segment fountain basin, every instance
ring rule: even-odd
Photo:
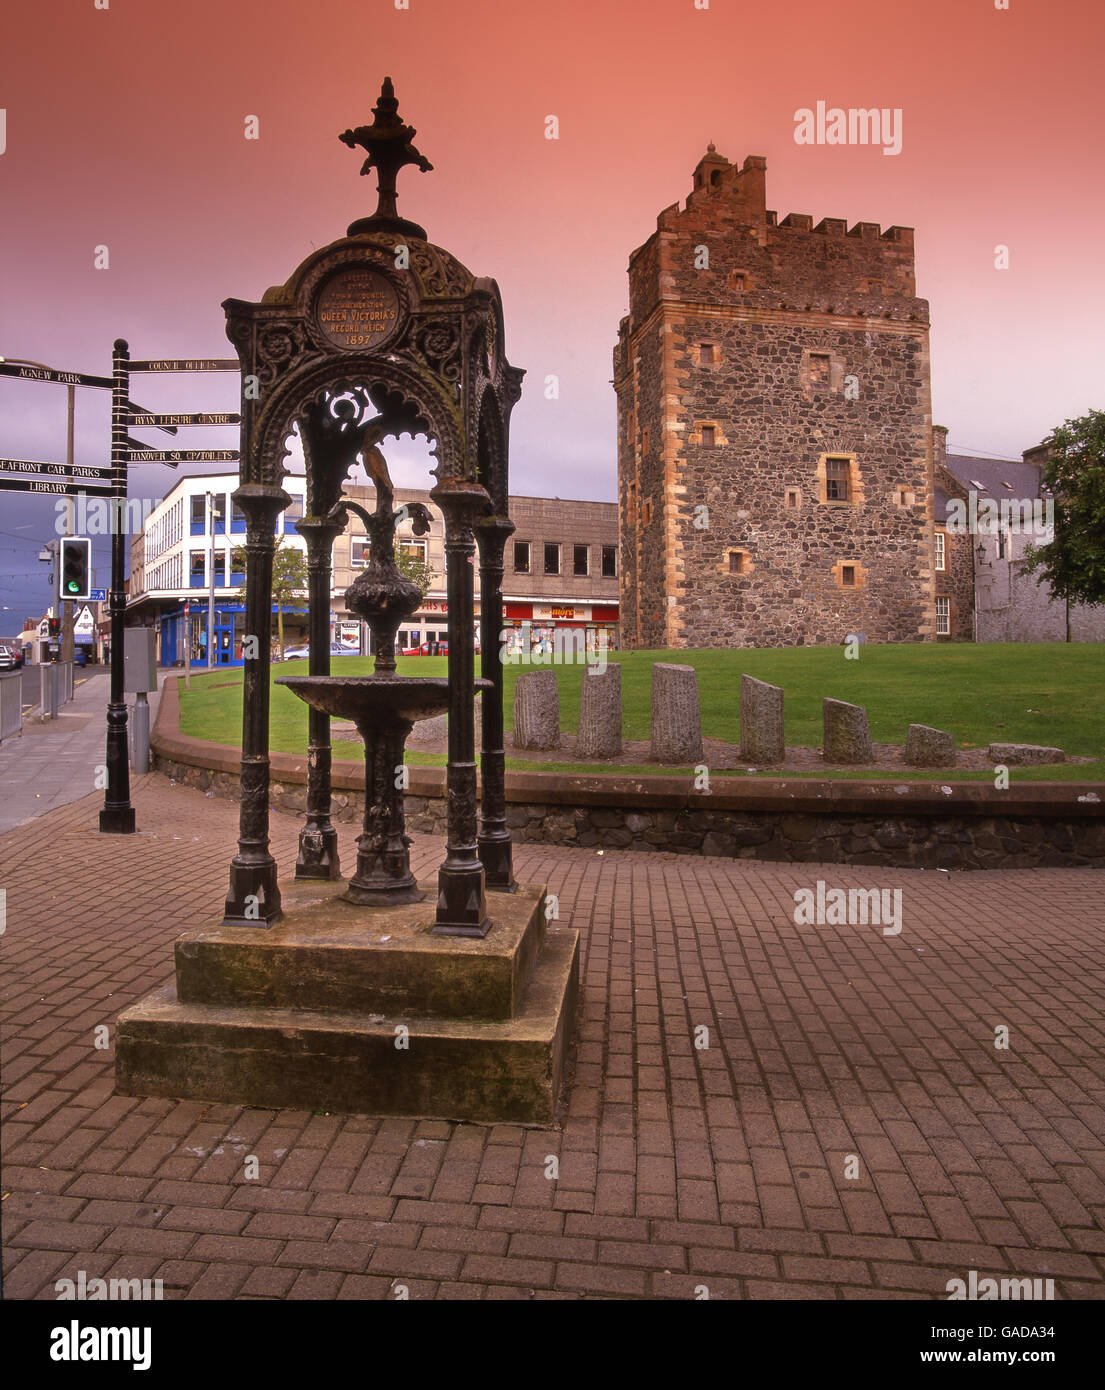
[[[275,683],[286,686],[312,707],[332,716],[370,725],[388,723],[398,719],[413,722],[448,712],[448,677],[373,675],[360,676],[313,676],[277,678]],[[492,683],[485,679],[475,679],[474,684],[477,691],[491,687]]]

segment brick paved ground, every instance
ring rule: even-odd
[[[322,1115],[113,1096],[112,1051],[95,1049],[95,1028],[171,976],[172,938],[220,911],[236,829],[236,807],[153,777],[134,780],[140,835],[102,838],[93,831],[98,795],[53,812],[0,838],[1,885],[6,887],[3,1224],[7,1297],[50,1298],[61,1276],[163,1278],[167,1298],[389,1298],[398,1280],[414,1298],[689,1297],[704,1283],[714,1298],[941,1298],[948,1280],[968,1273],[1053,1276],[1060,1299],[1105,1296],[1105,1098],[1102,1013],[1105,874],[1081,869],[960,874],[771,864],[519,846],[519,876],[548,883],[583,934],[583,995],[578,1064],[562,1131]],[[792,893],[821,877],[829,884],[903,888],[904,930],[893,938],[874,927],[794,926]],[[296,820],[274,815],[274,851],[290,867]],[[435,868],[442,846],[417,836],[415,872]],[[245,1155],[260,1158],[260,1181],[244,1178]],[[994,1049],[997,1026],[1010,1028],[1009,1050]],[[352,863],[352,830],[341,826],[343,857]],[[544,1176],[550,1154],[559,1156],[559,1182]]]

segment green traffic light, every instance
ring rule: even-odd
[[[69,592],[74,593],[79,592],[80,586],[78,582],[74,580],[68,582],[67,588]]]

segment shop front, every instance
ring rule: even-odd
[[[508,600],[504,605],[504,627],[508,632],[509,649],[516,656],[522,655],[550,657],[553,653],[557,630],[572,633],[570,642],[576,644],[582,640],[585,651],[590,652],[600,649],[615,650],[617,645],[618,604],[512,602]]]
[[[184,666],[186,652],[192,667],[208,668],[208,605],[189,603],[173,611],[163,613],[161,619],[161,664],[165,666]],[[245,606],[241,603],[216,602],[212,630],[213,666],[241,666],[243,662],[243,643],[245,635]],[[306,609],[285,607],[283,611],[285,647],[306,641]]]

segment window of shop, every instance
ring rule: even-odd
[[[530,571],[530,543],[526,541],[514,541],[514,572],[528,574]]]
[[[602,546],[602,576],[608,578],[617,576],[617,546]]]
[[[544,574],[549,575],[560,575],[560,543],[544,543]]]
[[[352,539],[351,544],[351,554],[350,563],[352,568],[364,568],[369,562],[369,542],[365,539]]]
[[[587,576],[589,572],[589,548],[585,545],[574,545],[573,550],[573,573],[577,576]]]

